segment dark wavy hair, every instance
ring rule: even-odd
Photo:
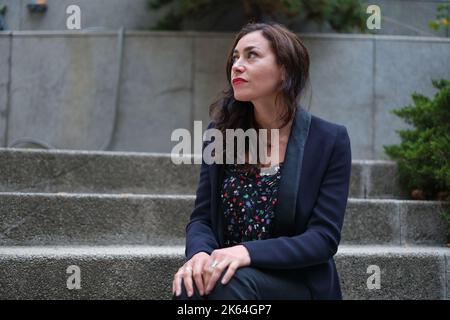
[[[274,22],[270,22],[258,23],[252,22],[245,25],[236,36],[227,56],[226,71],[228,82],[227,88],[223,90],[220,98],[212,103],[209,107],[209,115],[211,119],[215,124],[215,128],[222,132],[225,138],[225,129],[236,129],[240,128],[244,130],[251,128],[259,129],[254,117],[254,105],[249,101],[239,101],[234,98],[234,93],[231,83],[231,70],[233,63],[233,52],[239,40],[244,36],[255,31],[262,31],[262,35],[268,40],[275,55],[277,64],[283,68],[285,77],[277,94],[275,104],[280,97],[286,109],[280,119],[284,121],[281,128],[287,125],[294,117],[299,104],[301,95],[306,85],[309,81],[309,69],[310,61],[308,50],[296,34],[291,31],[281,24]]]

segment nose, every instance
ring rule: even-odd
[[[233,66],[231,74],[231,77],[234,78],[241,75],[242,73],[243,75],[243,70],[241,66]]]
[[[243,72],[243,70],[244,66],[239,63],[239,60],[237,60],[233,63],[232,67],[232,71],[234,72],[239,71],[239,72]]]

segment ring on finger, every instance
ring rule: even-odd
[[[211,268],[216,268],[219,263],[219,261],[218,260],[214,260],[211,265]]]

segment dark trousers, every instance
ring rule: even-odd
[[[181,296],[173,296],[173,300],[273,300],[280,299],[284,300],[301,299],[301,300],[312,299],[309,288],[304,283],[301,274],[298,270],[282,270],[262,269],[251,267],[244,267],[238,269],[229,282],[225,285],[221,285],[221,280],[226,271],[222,275],[216,283],[215,288],[206,296],[200,296],[194,282],[194,292],[193,296],[189,298],[183,283]]]

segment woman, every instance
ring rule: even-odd
[[[310,114],[301,107],[298,101],[308,79],[309,57],[307,50],[298,37],[282,25],[274,23],[250,23],[238,33],[228,57],[227,76],[231,86],[224,97],[211,105],[210,114],[213,120],[208,127],[221,130],[241,128],[245,130],[249,128],[279,129],[279,163],[271,163],[267,166],[255,164],[202,164],[194,209],[186,229],[186,262],[174,276],[172,291],[175,299],[342,299],[339,280],[333,257],[337,251],[347,202],[351,167],[351,152],[349,136],[344,126],[332,123]]]

